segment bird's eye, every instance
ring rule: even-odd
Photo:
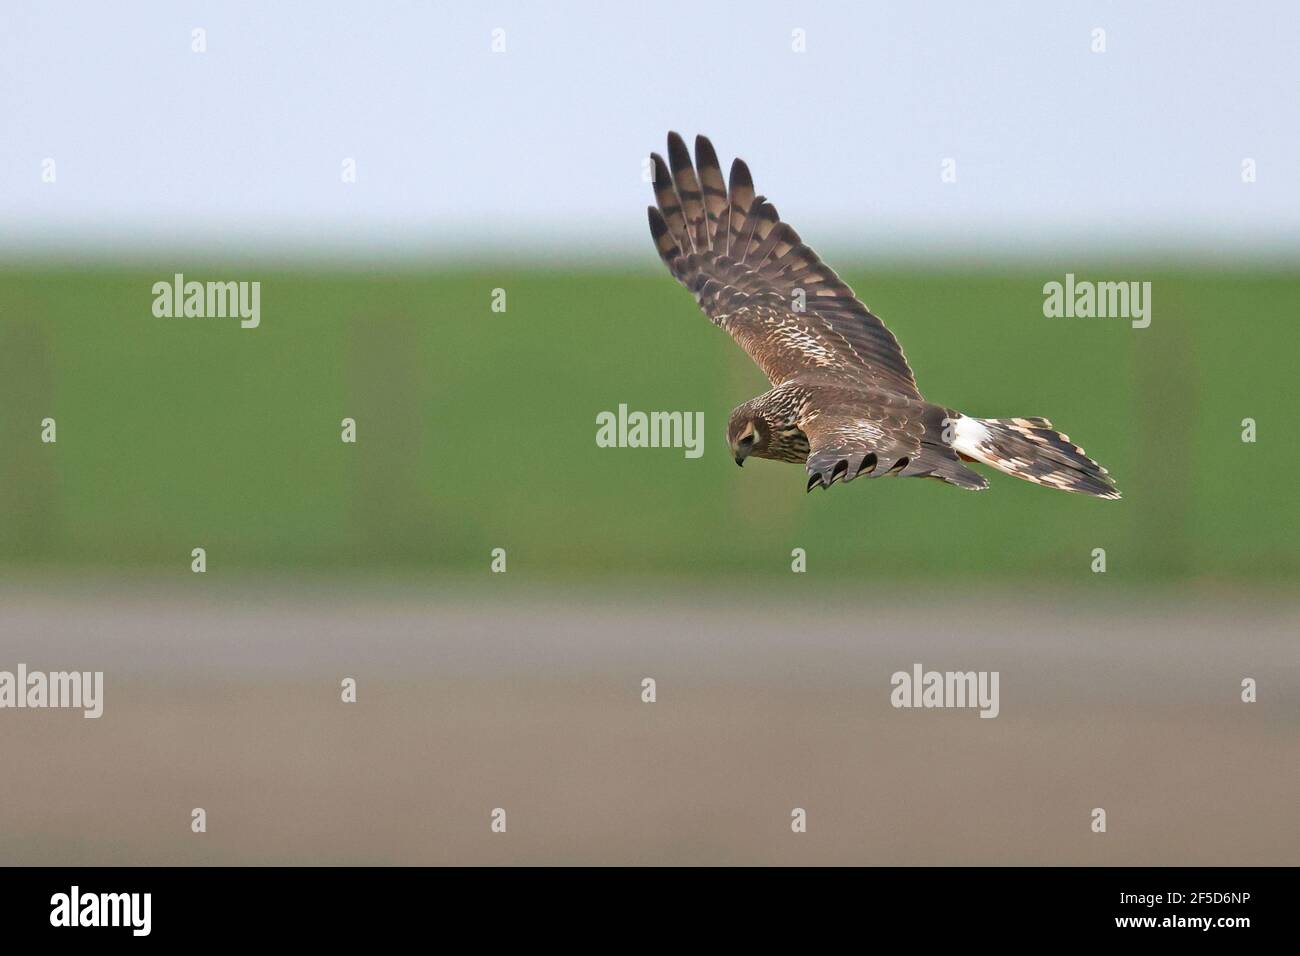
[[[739,444],[742,447],[748,448],[752,446],[754,442],[755,437],[752,433],[742,438]]]

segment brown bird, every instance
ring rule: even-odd
[[[988,480],[962,463],[972,460],[1044,486],[1111,499],[1121,497],[1106,472],[1044,418],[980,419],[924,400],[896,338],[760,195],[756,196],[748,166],[736,158],[725,185],[715,151],[707,137],[696,137],[694,166],[681,136],[668,133],[668,161],[653,153],[655,206],[648,208],[650,228],[660,256],[714,324],[723,327],[769,377],[771,390],[738,406],[730,415],[727,437],[738,466],[751,456],[807,464],[809,490],[862,476],[930,477],[974,491],[986,488]]]

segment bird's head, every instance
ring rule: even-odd
[[[728,424],[727,439],[737,465],[742,465],[749,456],[757,454],[761,457],[771,433],[768,423],[760,417],[756,417],[752,411],[741,407],[733,412]]]

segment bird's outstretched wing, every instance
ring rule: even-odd
[[[915,378],[892,332],[854,296],[854,292],[809,248],[764,197],[756,196],[746,163],[735,159],[725,186],[714,148],[705,136],[695,138],[695,166],[680,135],[668,133],[668,161],[653,153],[655,206],[648,209],[650,226],[658,251],[676,278],[695,294],[698,303],[713,322],[728,331],[776,386],[804,372],[828,373],[836,378],[919,399]]]

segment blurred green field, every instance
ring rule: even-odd
[[[1300,449],[1293,440],[1300,273],[1148,270],[1131,264],[1087,273],[1064,264],[993,273],[870,268],[839,270],[898,335],[928,397],[982,416],[1044,415],[1109,468],[1126,497],[1113,503],[1057,493],[996,474],[983,494],[920,481],[864,481],[805,496],[802,468],[757,460],[740,472],[731,461],[723,437],[728,410],[767,387],[760,372],[663,272],[493,269],[375,274],[164,265],[128,269],[15,265],[0,270],[0,564],[39,569],[187,567],[192,547],[206,547],[210,571],[258,568],[486,572],[491,548],[507,548],[511,580],[619,575],[706,578],[788,573],[792,547],[808,549],[809,579],[896,580],[940,588],[952,577],[1098,582],[1088,569],[1092,548],[1107,548],[1109,581],[1205,580],[1276,586],[1296,576],[1300,510],[1293,501]],[[1154,321],[1142,331],[1121,320],[1043,318],[1041,287],[1070,270],[1085,278],[1151,280]],[[245,331],[232,319],[158,319],[151,314],[151,285],[179,270],[190,279],[261,280],[261,327]],[[703,410],[706,454],[692,461],[676,449],[601,449],[595,445],[596,415],[621,403],[643,410]],[[358,420],[358,444],[339,441],[345,415]],[[58,444],[41,444],[40,421],[57,419]],[[1258,443],[1241,442],[1241,420],[1258,421]],[[506,289],[507,312],[490,311],[491,292]]]

